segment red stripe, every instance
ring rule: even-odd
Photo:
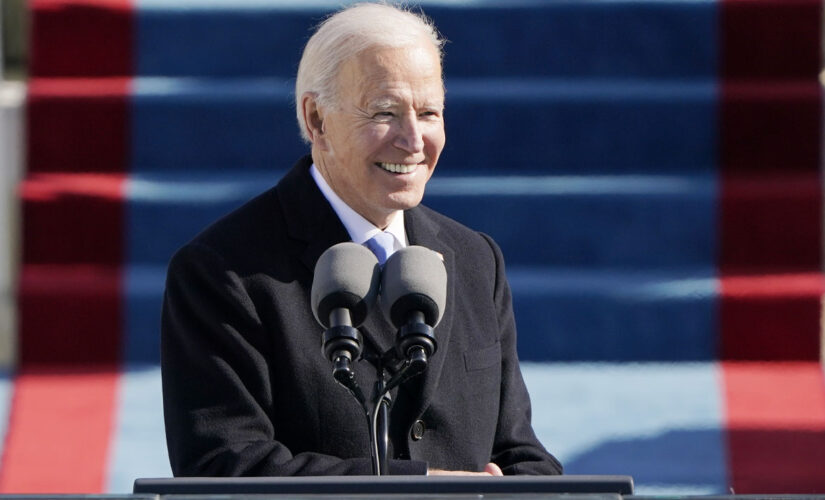
[[[123,314],[122,277],[119,268],[92,266],[45,266],[25,265],[21,272],[19,292],[19,358],[21,366],[26,368],[45,364],[80,365],[90,363],[116,364],[121,358]]]
[[[820,174],[816,171],[798,171],[789,167],[786,171],[769,173],[753,173],[723,174],[721,178],[720,221],[720,249],[719,264],[725,274],[756,271],[773,272],[778,270],[805,271],[819,270],[822,258],[820,237],[822,220],[822,190]]]
[[[820,272],[797,273],[738,275],[725,275],[721,277],[720,325],[721,329],[720,358],[724,360],[818,360],[820,356],[821,299],[825,288],[825,280]]]
[[[819,82],[822,0],[723,0],[720,6],[720,62],[721,90],[720,113],[720,182],[719,265],[721,280],[720,323],[720,357],[729,360],[818,360],[820,355],[821,296],[825,289],[821,273],[822,257],[822,182],[819,170],[822,142],[822,90]]]
[[[820,61],[822,6],[822,0],[722,0],[720,7],[720,52],[723,79],[753,78],[784,79],[806,78],[815,79],[820,70]]]
[[[123,76],[133,74],[133,58],[134,18],[131,0],[29,0],[32,27],[31,34],[31,45],[30,71],[33,76]]]
[[[23,203],[22,211],[23,221],[23,261],[27,264],[87,264],[117,266],[121,263],[125,254],[124,228],[125,210],[125,176],[121,174],[31,174],[20,185],[20,193]]]
[[[822,123],[822,88],[815,76],[806,80],[790,82],[725,80],[721,83],[720,124],[720,160],[724,171],[807,171],[818,172]]]
[[[121,274],[119,268],[123,258],[123,175],[129,162],[129,76],[133,74],[134,17],[131,0],[30,0],[31,19],[30,74],[27,108],[27,150],[29,178],[22,184],[21,194],[24,200],[24,260],[19,289],[20,373],[17,377],[0,473],[0,493],[99,493],[104,491],[110,441],[113,428],[122,321]],[[119,175],[36,176],[37,172],[99,172]],[[40,77],[86,77],[44,79]]]
[[[29,172],[124,172],[128,170],[130,151],[130,129],[129,100],[131,82],[130,78],[102,78],[98,79],[34,79],[29,82],[27,109],[27,155]]]
[[[69,371],[47,370],[24,370],[18,376],[15,384],[13,402],[0,471],[0,493],[102,493],[106,485],[107,461],[114,422],[115,400],[118,375],[115,369],[86,370]]]
[[[805,363],[722,363],[727,407],[729,455],[729,470],[731,486],[736,494],[799,494],[822,493],[825,489],[825,380],[822,367],[818,362]]]
[[[822,194],[819,174],[815,171],[807,172],[790,170],[782,173],[730,174],[722,176],[720,208],[720,240],[721,300],[719,306],[720,330],[720,358],[727,360],[818,360],[820,355],[821,300],[825,287],[820,269],[821,255]]]

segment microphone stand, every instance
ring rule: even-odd
[[[365,413],[369,432],[372,466],[374,475],[379,476],[388,474],[387,466],[389,442],[389,410],[392,404],[390,391],[404,380],[397,376],[407,370],[407,365],[387,382],[385,378],[385,361],[389,355],[394,354],[394,350],[390,350],[379,359],[375,360],[377,368],[377,380],[374,387],[374,397],[368,406],[366,397],[355,380],[348,354],[335,357],[333,363],[333,378],[351,394],[358,402]]]
[[[389,410],[392,403],[388,388],[384,380],[383,371],[383,367],[378,367],[378,374],[379,376],[375,386],[376,399],[373,407],[373,415],[371,421],[371,439],[375,443],[374,450],[375,454],[374,459],[374,468],[377,476],[388,474],[387,463],[388,459],[389,437]]]
[[[390,391],[407,380],[423,372],[427,368],[429,355],[435,352],[436,344],[432,327],[423,322],[423,314],[419,314],[413,316],[410,322],[399,329],[395,346],[376,359],[377,379],[374,389],[374,398],[369,406],[363,393],[355,380],[354,373],[352,369],[353,353],[343,348],[357,345],[360,354],[360,334],[351,325],[342,325],[328,329],[324,335],[324,347],[326,355],[333,361],[333,377],[341,385],[357,400],[365,412],[368,422],[373,471],[376,476],[388,475],[389,422],[389,412],[392,402]],[[387,381],[386,376],[389,371],[385,368],[390,368],[393,372]]]
[[[376,383],[376,396],[373,403],[372,432],[371,438],[375,445],[374,450],[377,455],[375,462],[379,471],[376,475],[386,474],[386,470],[389,436],[389,412],[392,402],[390,396],[390,391],[404,382],[420,374],[428,367],[428,356],[436,351],[436,343],[432,327],[424,323],[424,314],[416,313],[408,324],[401,327],[398,332],[396,346],[386,351],[378,361],[378,379]],[[385,366],[396,367],[389,380],[385,381]]]

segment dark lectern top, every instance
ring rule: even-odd
[[[600,499],[608,497],[618,500],[620,495],[631,495],[633,491],[633,480],[631,476],[608,475],[564,475],[560,476],[507,476],[503,477],[421,476],[350,476],[235,478],[172,478],[136,479],[133,493],[149,493],[161,495],[234,495],[257,494],[277,495],[281,494],[315,496],[326,495],[381,495],[385,498],[391,495],[401,499],[424,495],[469,495],[505,498],[500,495],[505,493],[507,498],[516,498],[511,495],[563,493],[588,494],[607,494],[598,495]]]

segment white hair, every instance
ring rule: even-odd
[[[334,106],[337,102],[337,78],[341,65],[349,59],[370,48],[393,48],[409,46],[419,42],[422,38],[431,42],[441,58],[444,42],[434,25],[427,17],[404,8],[392,6],[385,3],[358,3],[332,15],[322,22],[305,46],[298,69],[295,87],[295,98],[297,117],[302,137],[306,142],[310,142],[303,114],[302,97],[307,91],[315,94],[316,101],[323,106]]]

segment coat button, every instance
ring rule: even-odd
[[[425,433],[425,426],[424,421],[419,419],[414,422],[411,431],[411,436],[413,440],[418,441],[422,439]]]

